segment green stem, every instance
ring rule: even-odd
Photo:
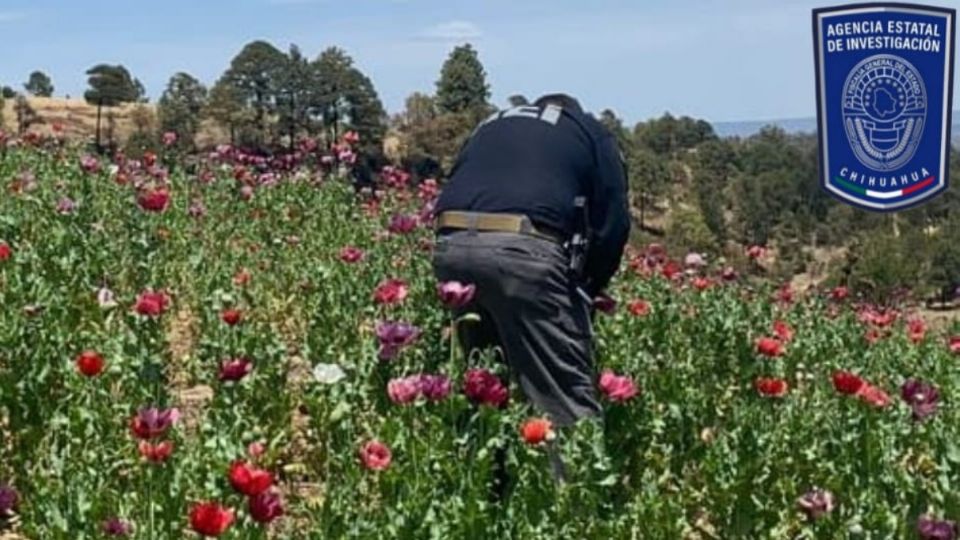
[[[450,367],[454,366],[456,361],[457,335],[458,322],[455,315],[451,317],[451,327],[450,360]]]
[[[149,538],[152,539],[156,538],[153,493],[153,471],[152,464],[148,462],[144,465],[147,467],[146,482],[146,502],[148,509],[148,526]]]

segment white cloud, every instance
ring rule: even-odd
[[[422,39],[438,41],[458,41],[482,38],[482,32],[478,26],[473,23],[466,21],[450,21],[444,23],[438,24],[421,32],[418,37]]]
[[[5,22],[16,21],[24,18],[24,14],[17,12],[6,12],[0,11],[0,23]]]

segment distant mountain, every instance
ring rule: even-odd
[[[797,118],[750,121],[716,122],[712,124],[717,134],[722,137],[748,137],[757,133],[765,126],[774,125],[779,127],[790,133],[816,133],[817,127],[816,118],[811,117],[807,118]],[[954,145],[960,145],[960,111],[954,111],[953,116],[952,138]]]

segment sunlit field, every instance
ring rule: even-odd
[[[228,538],[690,538],[954,538],[953,525],[937,521],[960,513],[960,383],[957,328],[931,328],[914,313],[864,304],[843,288],[794,292],[755,276],[754,247],[736,269],[674,251],[668,246],[634,246],[595,318],[597,377],[606,415],[601,429],[557,430],[539,420],[492,351],[469,353],[451,347],[458,327],[475,323],[470,316],[455,321],[450,306],[465,300],[470,288],[436,283],[431,268],[433,180],[414,184],[404,171],[387,167],[376,177],[377,189],[355,190],[348,174],[359,142],[350,134],[332,145],[303,140],[295,152],[274,158],[253,157],[223,145],[211,154],[185,155],[166,145],[161,153],[103,159],[49,137],[9,142],[0,155],[0,382],[0,507],[4,528],[29,539],[133,538],[174,540],[203,534]],[[554,436],[572,473],[569,484],[555,485],[545,450]],[[505,456],[507,484],[498,494],[493,488],[498,453]]]

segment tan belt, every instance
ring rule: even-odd
[[[437,220],[437,229],[448,229],[471,230],[487,232],[505,232],[530,235],[558,243],[563,243],[562,239],[552,234],[537,230],[527,216],[512,214],[504,214],[458,211],[448,211],[440,214]]]

